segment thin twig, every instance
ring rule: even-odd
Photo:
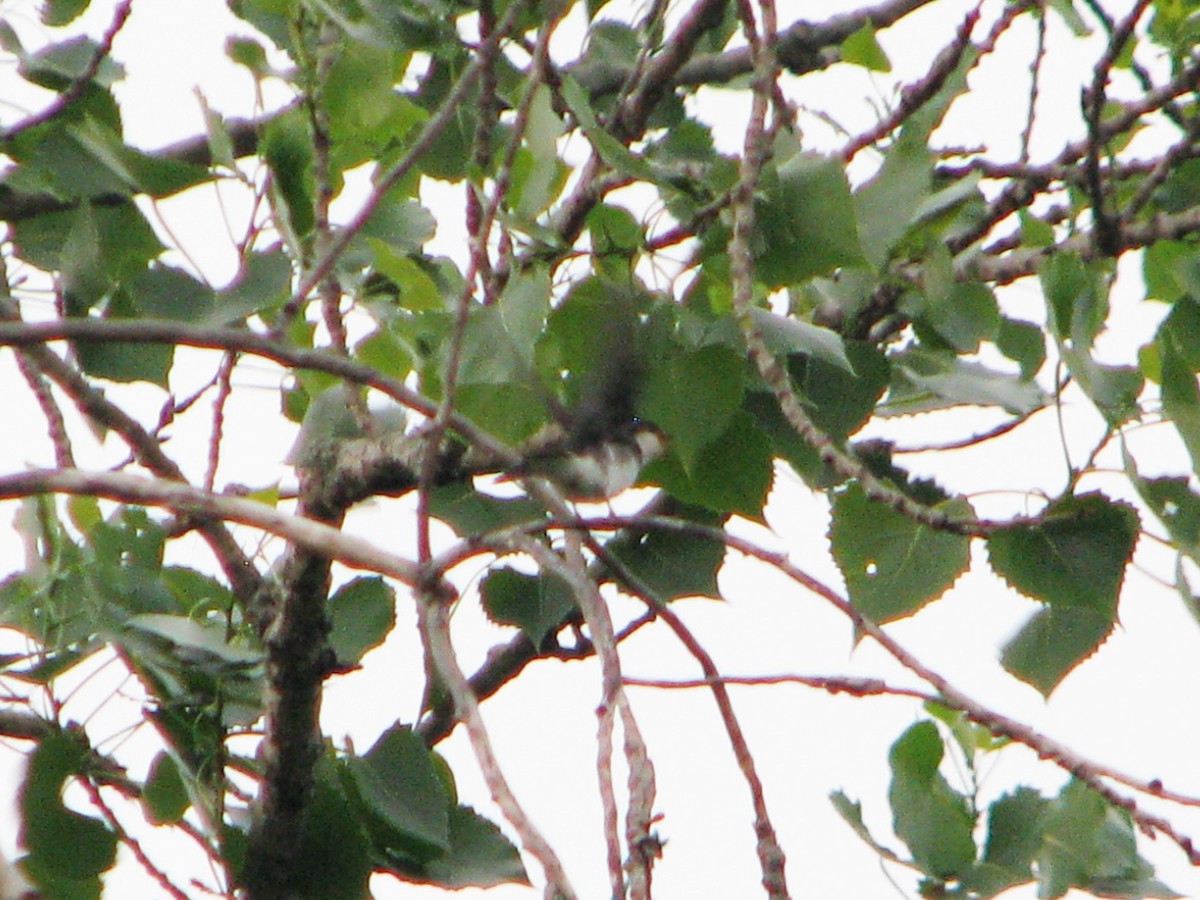
[[[537,540],[514,538],[513,549],[526,553],[534,559],[542,570],[552,572],[569,586],[587,625],[600,663],[602,684],[601,699],[598,707],[597,770],[603,813],[608,869],[613,900],[626,897],[618,824],[618,813],[612,777],[612,759],[614,724],[621,683],[621,673],[612,621],[596,584],[589,579],[575,535],[575,548],[568,542],[566,559]]]
[[[839,152],[843,164],[848,163],[863,149],[876,143],[906,122],[940,90],[959,65],[967,48],[971,46],[970,35],[980,16],[980,5],[975,5],[963,20],[950,44],[940,52],[926,72],[918,81],[902,89],[899,102],[891,114],[866,131],[856,136]],[[1005,8],[1005,17],[1013,17],[1021,11],[1021,5],[1013,3]]]
[[[167,894],[179,900],[189,900],[187,893],[174,885],[165,872],[152,861],[145,852],[139,840],[130,835],[122,825],[109,805],[104,799],[98,786],[86,777],[79,779],[93,806],[98,809],[108,825],[120,842],[130,850],[145,872],[153,878]]]
[[[0,144],[9,142],[22,132],[48,122],[57,116],[79,97],[98,72],[101,65],[109,55],[115,38],[124,26],[131,12],[132,0],[121,0],[116,9],[108,27],[79,75],[72,79],[69,85],[47,107],[6,129],[0,135]]]
[[[1030,158],[1030,150],[1041,81],[1042,70],[1046,55],[1047,17],[1046,2],[1041,2],[1035,17],[1037,33],[1033,61],[1030,67],[1030,86],[1027,104],[1027,113],[1020,139],[1020,149],[1018,159],[1021,164],[1027,164]]]
[[[272,330],[273,336],[279,336],[303,306],[312,291],[330,271],[391,189],[405,176],[448,126],[482,71],[485,55],[476,53],[447,94],[437,112],[426,121],[401,158],[377,178],[371,192],[355,214],[346,222],[321,255],[312,264],[291,297],[282,306]],[[515,2],[509,7],[503,20],[487,41],[497,45],[510,32],[525,10],[525,2]]]
[[[203,486],[206,490],[213,491],[220,462],[220,451],[223,441],[226,405],[232,394],[232,374],[238,358],[235,353],[226,353],[222,357],[217,374],[217,393],[213,402],[211,432],[209,438],[209,450]]]
[[[1095,66],[1092,83],[1083,93],[1082,104],[1088,135],[1084,166],[1086,184],[1092,205],[1092,233],[1098,254],[1115,257],[1121,250],[1119,220],[1108,211],[1105,186],[1100,176],[1100,157],[1105,141],[1101,125],[1101,119],[1107,100],[1107,84],[1112,67],[1120,53],[1133,34],[1134,28],[1150,4],[1150,0],[1137,0],[1132,10],[1113,32],[1103,54]]]
[[[63,390],[86,419],[95,424],[111,429],[122,437],[139,463],[162,479],[181,482],[185,479],[178,465],[164,453],[158,441],[135,419],[93,387],[77,369],[44,346],[41,339],[27,342],[15,341],[29,348],[26,352],[33,364]],[[242,599],[250,597],[260,584],[256,569],[227,530],[218,522],[200,520],[197,525],[211,547],[235,593]],[[0,296],[0,331],[21,332],[25,329],[39,327],[22,322],[16,303]]]
[[[1189,806],[1200,806],[1200,799],[1168,790],[1159,779],[1140,779],[1088,760],[1067,747],[1022,722],[1003,715],[974,700],[924,664],[880,627],[860,614],[849,601],[790,561],[786,554],[765,549],[753,542],[733,535],[721,529],[682,520],[651,516],[636,519],[638,527],[657,528],[721,541],[728,547],[771,566],[812,593],[827,601],[848,618],[859,631],[869,636],[904,667],[937,690],[937,702],[963,713],[995,734],[1009,738],[1030,748],[1041,758],[1050,761],[1101,794],[1108,802],[1127,811],[1142,830],[1163,833],[1184,851],[1193,865],[1200,865],[1200,852],[1189,837],[1181,834],[1168,821],[1140,810],[1135,800],[1116,792],[1104,779],[1115,781],[1143,794]],[[619,522],[618,517],[603,520],[605,526]],[[706,680],[721,676],[705,672]]]
[[[525,850],[538,860],[547,879],[546,900],[576,900],[577,896],[556,853],[524,811],[508,783],[493,749],[476,700],[460,667],[451,641],[448,612],[453,590],[446,583],[436,582],[417,593],[417,603],[420,632],[428,654],[438,676],[452,698],[494,802],[517,833]]]

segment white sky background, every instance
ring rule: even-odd
[[[945,599],[888,630],[956,685],[1000,711],[1026,721],[1103,764],[1200,796],[1195,754],[1200,738],[1192,687],[1197,682],[1197,630],[1174,593],[1131,569],[1121,605],[1122,628],[1047,701],[1000,670],[997,649],[1036,608],[987,575],[983,555]],[[873,854],[834,813],[825,796],[836,788],[863,802],[870,827],[890,845],[886,756],[889,745],[922,711],[905,700],[832,698],[807,688],[783,686],[732,689],[788,862],[789,884],[796,897],[898,897]],[[655,874],[656,897],[757,897],[750,803],[708,693],[631,689],[631,696],[657,770],[666,854]],[[599,674],[590,662],[536,664],[483,706],[501,762],[525,807],[561,855],[583,898],[608,894],[593,766]],[[231,29],[246,30],[212,0],[141,1],[115,47],[129,78],[117,89],[131,141],[150,149],[203,131],[197,84],[215,109],[236,116],[252,112],[253,82],[224,58],[222,47]],[[728,602],[684,601],[676,607],[727,674],[881,674],[898,684],[914,683],[868,641],[854,650],[845,618],[762,566],[749,566],[731,553],[721,581]],[[1066,475],[1053,410],[990,447],[906,457],[900,461],[956,490],[990,492],[971,497],[982,515],[1025,512],[1025,491],[1058,492]],[[411,720],[418,706],[420,659],[411,606],[401,594],[394,638],[368,658],[367,670],[329,683],[322,718],[328,733],[363,750],[397,718]],[[1026,20],[972,78],[975,96],[956,107],[943,132],[948,143],[987,143],[1014,158],[1026,94],[1031,28]],[[224,478],[254,485],[293,480],[281,461],[294,434],[278,413],[277,375],[263,363],[240,365],[235,383],[265,388],[242,391],[227,416]],[[743,531],[766,544],[790,550],[794,561],[831,585],[841,583],[825,552],[826,506],[781,467],[765,528],[746,524]],[[218,189],[238,233],[246,210],[235,190],[208,187],[159,205],[172,232],[215,285],[229,281],[237,262],[214,195]],[[10,352],[0,350],[0,381],[7,434],[0,442],[0,472],[52,460],[39,413],[17,383]],[[916,15],[908,27],[880,33],[902,79],[915,77],[958,23],[965,4]],[[111,665],[86,683],[74,700],[77,719],[96,714],[94,734],[113,734],[128,759],[155,745],[146,734],[121,735],[137,712],[110,698],[120,679]],[[1165,310],[1137,300],[1137,273],[1132,268],[1115,305],[1119,324],[1100,343],[1108,362],[1129,362]],[[622,647],[625,673],[641,677],[695,677],[696,666],[660,628],[648,627]],[[842,66],[805,84],[830,86],[821,94],[851,126],[873,120],[866,97],[890,97],[888,82]],[[1056,153],[1078,111],[1078,83],[1046,74],[1034,158]],[[995,424],[992,413],[964,412],[895,421],[875,430],[908,445],[954,439]],[[1019,747],[995,756],[997,768],[982,773],[985,799],[1027,782],[1053,793],[1066,776]],[[354,511],[347,528],[411,554],[408,505],[384,500]],[[504,635],[463,600],[454,633],[468,671]],[[1170,842],[1140,842],[1162,879],[1186,896],[1200,896],[1200,877]],[[497,820],[466,744],[458,733],[438,748],[451,762],[462,797]],[[1168,427],[1133,430],[1130,442],[1145,468],[1160,460],[1164,471],[1187,471],[1186,461]],[[460,196],[440,187],[427,201],[440,220],[434,252],[460,253]],[[180,884],[206,874],[187,844],[146,837],[147,848]],[[1073,460],[1082,461],[1100,433],[1098,419],[1077,396],[1063,410]],[[206,437],[206,411],[177,422],[169,449],[196,475],[204,457],[179,452]],[[747,104],[744,95],[706,90],[701,111],[711,121],[741,124]],[[129,859],[108,880],[110,896],[157,896],[159,892]],[[202,354],[180,351],[174,375],[180,397],[212,371]],[[0,749],[0,804],[11,804],[26,744]],[[1037,286],[1026,281],[1003,292],[1007,310],[1041,322]],[[39,43],[32,0],[11,0],[0,7],[29,45]],[[152,387],[115,389],[112,396],[136,398],[151,423],[164,397]],[[0,531],[0,577],[21,565],[21,547],[8,527]],[[1171,574],[1171,556],[1143,539],[1136,560],[1159,575]],[[781,19],[832,14],[836,6],[783,1]],[[1200,836],[1200,811],[1162,808],[1183,833]],[[379,877],[377,897],[442,895]],[[0,848],[13,855],[16,823],[0,805]],[[91,466],[113,464],[124,454],[112,445],[79,455]],[[84,22],[94,35],[106,26],[112,4],[98,0]],[[462,897],[531,898],[541,891],[503,887]],[[1090,478],[1084,486],[1127,494],[1121,479]],[[1051,49],[1073,43],[1052,15]],[[0,100],[12,99],[7,65],[0,61]],[[741,131],[731,127],[725,147],[740,150]],[[631,603],[617,603],[617,618],[636,613]],[[1119,469],[1116,444],[1101,459]],[[897,879],[913,897],[907,872],[895,870]],[[1005,896],[1033,897],[1032,888]],[[4,122],[20,112],[0,109]]]

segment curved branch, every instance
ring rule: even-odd
[[[711,527],[669,518],[651,516],[638,518],[635,522],[642,528],[658,528],[719,540],[732,549],[768,564],[801,586],[830,603],[851,621],[858,631],[869,636],[900,664],[937,690],[937,702],[961,712],[994,733],[1024,745],[1089,786],[1113,805],[1127,811],[1142,830],[1162,833],[1179,846],[1193,865],[1200,865],[1200,851],[1189,837],[1178,832],[1169,821],[1139,809],[1134,798],[1118,793],[1104,779],[1114,780],[1144,794],[1190,806],[1200,806],[1200,800],[1166,790],[1160,781],[1134,778],[1093,762],[1024,723],[995,711],[953,686],[946,678],[925,665],[879,626],[859,613],[848,600],[792,563],[784,553],[765,550],[752,542]],[[611,518],[602,522],[608,527],[622,520]]]
[[[310,551],[340,562],[350,567],[378,572],[412,585],[418,579],[418,567],[413,562],[316,520],[283,512],[261,503],[238,497],[215,494],[184,483],[114,472],[94,472],[66,469],[62,470],[34,470],[0,477],[0,500],[49,493],[88,495],[129,503],[167,508],[178,513],[243,524],[276,535]]]

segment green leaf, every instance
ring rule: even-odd
[[[271,186],[275,209],[293,246],[298,246],[298,242],[308,237],[314,225],[314,204],[312,192],[312,143],[305,116],[299,109],[291,109],[272,118],[264,129],[259,148],[271,172]]]
[[[777,179],[763,179],[755,212],[755,278],[769,287],[798,283],[815,276],[828,274],[837,268],[861,266],[866,262],[855,223],[854,205],[844,170],[838,161],[821,155],[798,153],[779,166]]]
[[[670,438],[672,451],[688,471],[693,470],[705,448],[725,432],[741,404],[744,391],[743,359],[727,346],[711,345],[692,352],[680,352],[650,368],[638,407],[639,415],[661,428]]]
[[[505,333],[519,357],[532,372],[534,364],[537,341],[545,325],[550,309],[551,284],[548,271],[544,267],[530,266],[509,278],[499,301],[500,315]]]
[[[232,36],[226,39],[225,52],[231,61],[246,68],[257,78],[264,78],[272,74],[265,49],[259,41],[248,37]],[[236,1],[230,5],[233,10],[245,4]],[[261,29],[266,33],[267,29]]]
[[[13,239],[19,255],[38,268],[63,272],[66,289],[71,292],[82,289],[98,298],[110,285],[139,271],[165,248],[135,204],[122,202],[109,205],[82,204],[75,210],[41,215],[12,223]]]
[[[888,385],[891,369],[888,359],[873,345],[867,342],[852,341],[845,344],[844,348],[854,373],[850,375],[843,368],[810,356],[792,356],[787,363],[792,383],[802,398],[806,411],[818,428],[835,440],[842,440],[856,432],[867,422]]]
[[[368,835],[339,774],[339,763],[330,756],[325,756],[317,762],[313,792],[305,813],[300,844],[291,863],[293,867],[291,882],[303,900],[358,900],[370,896],[368,888],[372,865]],[[250,859],[248,863],[252,867],[256,860]]]
[[[395,591],[380,577],[360,577],[341,586],[328,602],[327,613],[330,625],[329,641],[340,665],[357,665],[367,651],[381,645],[395,624]]]
[[[341,18],[347,31],[362,42],[379,44],[403,51],[416,50],[441,51],[453,26],[454,5],[444,2],[414,3],[408,2],[398,3],[393,0],[363,0],[352,8],[362,10],[365,16],[352,22],[346,17]]]
[[[524,352],[510,334],[504,316],[505,309],[497,305],[472,309],[462,336],[459,352],[458,380],[461,385],[477,384],[510,385],[515,382],[528,390],[532,388],[532,376]],[[526,335],[520,336],[527,342]]]
[[[361,429],[360,423],[347,402],[347,386],[336,384],[312,397],[305,412],[300,430],[286,457],[287,463],[304,468],[317,464],[323,455],[337,442],[359,436]]]
[[[453,110],[441,133],[420,157],[418,163],[421,173],[429,177],[450,182],[457,182],[465,177],[471,164],[471,156],[478,117],[477,93],[471,91]],[[431,116],[441,110],[454,78],[458,75],[461,64],[456,61],[443,63],[431,67],[414,99]]]
[[[862,26],[840,44],[842,62],[858,65],[873,71],[882,72],[891,72],[891,64],[885,52],[876,40],[874,28],[868,18]]]
[[[665,488],[674,496],[687,503],[703,506],[718,512],[735,512],[760,521],[773,476],[771,442],[750,413],[741,410],[732,417],[725,432],[701,450],[687,469],[674,454],[645,466],[642,477]]]
[[[103,623],[112,626],[123,626],[128,615],[141,613],[175,615],[183,611],[162,578],[162,555],[166,537],[161,526],[151,520],[144,509],[130,507],[122,509],[108,520],[94,524],[88,535],[88,552],[91,559],[82,566],[91,597],[104,600],[113,620]],[[94,605],[89,611],[96,618],[98,627],[103,620]]]
[[[426,866],[427,881],[447,888],[488,887],[503,883],[530,884],[518,850],[503,834],[497,826],[468,807],[459,806],[450,812],[450,849],[447,854],[432,861]]]
[[[1108,293],[1099,270],[1088,266],[1075,254],[1056,253],[1045,257],[1038,272],[1050,315],[1048,323],[1052,331],[1061,342],[1070,341],[1077,351],[1088,350],[1105,325],[1109,309]]]
[[[886,261],[893,246],[897,244],[907,231],[911,222],[912,211],[918,209],[929,193],[932,185],[932,157],[924,142],[905,138],[908,132],[906,128],[901,137],[888,150],[880,171],[854,193],[857,228],[864,254],[873,267],[878,268]]]
[[[280,249],[261,252],[252,252],[244,257],[238,274],[230,284],[216,293],[213,311],[209,324],[230,324],[242,321],[248,316],[275,308],[289,296],[292,266],[289,256]]]
[[[747,396],[745,407],[754,417],[755,421],[768,437],[773,455],[785,460],[809,486],[815,489],[827,489],[846,480],[824,463],[814,447],[798,435],[784,417],[774,395],[764,392],[755,392]]]
[[[398,848],[423,860],[441,856],[450,849],[449,803],[446,791],[434,768],[429,751],[408,726],[395,725],[383,734],[363,757],[347,759],[345,767],[357,801],[372,823],[372,832],[377,845]]]
[[[1091,351],[1094,341],[1105,326],[1109,310],[1108,288],[1096,266],[1088,267],[1076,256],[1069,254],[1055,254],[1043,261],[1039,273],[1050,311],[1049,325],[1059,345],[1061,356],[1078,383],[1111,425],[1116,426],[1139,413],[1137,401],[1142,385],[1140,372],[1128,367],[1102,365],[1096,360]]]
[[[876,269],[884,263],[913,227],[941,218],[941,214],[965,202],[975,194],[978,176],[970,176],[936,190],[933,175],[934,158],[929,148],[931,134],[940,123],[954,100],[967,89],[966,76],[978,59],[978,51],[969,47],[962,55],[955,70],[943,80],[942,87],[907,119],[897,139],[888,149],[882,166],[876,176],[856,190],[854,196],[858,231],[866,257]]]
[[[98,876],[112,866],[115,860],[117,837],[101,822],[68,809],[63,805],[62,794],[68,778],[80,772],[89,749],[80,734],[56,732],[43,739],[30,756],[19,799],[21,816],[21,843],[28,853],[23,865],[36,884],[58,881],[73,883],[76,890],[84,889],[92,896],[99,896]]]
[[[909,229],[910,237],[918,238],[917,243],[922,246],[931,244],[935,249],[941,246],[935,239],[953,224],[958,214],[971,205],[973,200],[978,204],[982,199],[978,186],[982,176],[979,172],[973,172],[963,177],[949,181],[939,180],[934,183],[935,189],[922,201],[913,214]]]
[[[145,613],[128,618],[127,628],[160,638],[172,645],[174,653],[182,663],[215,674],[223,674],[226,670],[236,671],[259,666],[265,658],[260,650],[234,645],[228,641],[223,626],[203,624],[186,617],[153,613]]]
[[[1143,501],[1166,528],[1175,547],[1182,553],[1195,558],[1200,558],[1200,496],[1189,487],[1189,478],[1182,476],[1168,476],[1144,479],[1132,467],[1132,459],[1126,455],[1126,468]]]
[[[131,282],[130,287],[135,307],[148,318],[167,319],[188,323],[199,323],[212,319],[215,295],[212,289],[181,269],[164,265],[155,265],[137,274]]]
[[[1030,382],[1037,373],[1046,359],[1045,335],[1041,327],[1031,322],[1001,317],[998,332],[995,338],[997,349],[1007,357],[1018,363],[1022,380]]]
[[[67,499],[67,508],[71,521],[81,533],[86,535],[94,525],[102,520],[102,515],[97,497],[83,495],[73,495]]]
[[[979,282],[963,282],[954,280],[939,290],[930,291],[923,301],[910,304],[913,317],[920,316],[923,322],[960,353],[977,353],[982,340],[992,339],[1000,328],[1000,317],[997,302],[990,288]]]
[[[413,369],[412,348],[399,340],[395,334],[385,330],[377,330],[363,338],[354,348],[354,357],[385,375],[402,381]]]
[[[1011,793],[1001,796],[988,807],[987,837],[983,858],[984,862],[1009,874],[1012,883],[1024,882],[1032,878],[1031,865],[1041,847],[1048,801],[1032,788],[1020,787]]]
[[[400,306],[411,311],[436,310],[444,308],[444,302],[436,281],[415,261],[408,256],[396,253],[388,243],[375,238],[366,238],[373,254],[374,269],[389,279],[396,286],[396,296]]]
[[[918,347],[895,355],[892,359],[896,381],[892,384],[885,411],[891,414],[907,414],[948,408],[961,405],[998,406],[1015,415],[1022,415],[1044,406],[1047,397],[1036,383],[948,354],[930,352]]]
[[[180,821],[191,803],[184,781],[174,757],[166,752],[160,752],[154,759],[141,795],[142,804],[146,811],[148,821],[155,825],[172,824]]]
[[[1002,662],[1008,671],[1047,694],[1107,637],[1115,621],[1119,590],[1137,538],[1139,525],[1136,511],[1126,504],[1113,502],[1097,492],[1056,501],[1033,522],[1019,523],[994,531],[986,540],[992,568],[1014,588],[1048,606],[1033,618],[1006,647]]]
[[[953,790],[938,770],[945,749],[933,722],[923,721],[912,726],[892,745],[889,755],[892,777],[888,794],[893,814],[893,830],[908,847],[917,865],[928,874],[940,879],[957,878],[970,872],[975,858],[974,825],[967,798]]]
[[[922,706],[928,714],[944,725],[957,744],[968,766],[975,769],[979,754],[992,751],[1003,745],[1008,739],[995,737],[986,727],[971,720],[964,712],[933,701],[926,701]]]
[[[166,388],[168,384],[168,376],[173,360],[173,347],[169,345],[160,345],[78,340],[73,343],[82,368],[88,375],[117,382],[132,382],[143,381]]]
[[[1140,412],[1138,400],[1143,384],[1141,373],[1135,368],[1124,366],[1108,366],[1098,363],[1090,353],[1071,347],[1062,349],[1062,358],[1079,386],[1092,401],[1108,423],[1114,427],[1138,416]]]
[[[1159,358],[1163,410],[1180,435],[1191,458],[1193,471],[1200,472],[1200,390],[1197,386],[1195,373],[1200,370],[1200,355],[1197,351],[1197,338],[1200,334],[1200,306],[1188,299],[1176,303],[1171,312],[1160,325],[1155,345]]]
[[[1058,898],[1074,887],[1106,896],[1172,898],[1180,896],[1152,878],[1152,869],[1136,852],[1135,833],[1128,813],[1111,805],[1080,781],[1073,780],[1064,787],[1059,796],[1050,803],[1046,813],[1045,834],[1037,859],[1039,897]]]
[[[23,58],[18,68],[23,77],[40,86],[57,91],[65,90],[70,84],[84,74],[99,50],[99,45],[89,37],[80,36],[55,44],[51,44]],[[107,88],[124,75],[123,68],[108,55],[104,55],[98,71],[90,81]]]
[[[637,180],[654,182],[655,175],[647,162],[636,155],[600,125],[586,93],[572,75],[564,75],[560,87],[561,95],[594,149],[603,161],[616,170]]]
[[[328,117],[330,132],[341,168],[356,165],[373,154],[377,156],[387,142],[405,134],[422,116],[412,101],[397,94],[393,86],[402,74],[408,57],[388,47],[348,41],[342,44],[323,80],[319,97]]]
[[[518,626],[535,647],[539,647],[548,634],[559,626],[576,607],[575,599],[568,584],[555,574],[546,572],[539,575],[528,575],[506,567],[490,570],[480,586],[484,607],[490,619],[498,624]]]
[[[362,238],[372,238],[390,248],[396,254],[407,255],[420,253],[425,243],[432,238],[436,230],[436,220],[431,212],[417,201],[406,195],[406,186],[402,185],[388,194],[375,208],[360,232]]]
[[[781,316],[766,310],[756,308],[751,311],[752,318],[769,349],[778,354],[800,353],[836,366],[853,376],[856,372],[847,356],[843,337],[835,331],[789,316]]]
[[[1001,660],[1005,669],[1048,696],[1074,667],[1092,654],[1111,632],[1115,615],[1087,607],[1048,607],[1035,614],[1004,647]]]
[[[455,408],[478,426],[500,440],[511,445],[527,440],[546,424],[548,416],[543,394],[528,385],[523,377],[520,382],[502,381],[483,383],[462,383],[456,394]]]
[[[1059,15],[1075,37],[1085,37],[1092,33],[1086,22],[1076,9],[1073,0],[1049,0],[1048,6]]]
[[[48,27],[59,28],[69,24],[85,11],[88,7],[90,0],[46,0],[41,6],[40,14],[42,23]]]
[[[1145,284],[1145,299],[1173,303],[1189,293],[1180,275],[1195,266],[1196,248],[1192,245],[1181,241],[1160,240],[1145,248],[1142,257],[1142,277]]]
[[[212,109],[203,95],[198,95],[205,121],[206,142],[213,165],[232,171],[237,167],[233,139],[225,119],[220,113]]]
[[[1112,501],[1098,492],[1077,496],[1068,496],[1053,503],[1033,521],[1017,523],[994,531],[988,538],[988,550],[993,567],[1015,588],[1039,601],[1109,610],[1115,605],[1126,566],[1131,559],[1138,532],[1138,515],[1127,503]]]
[[[621,536],[608,543],[607,549],[663,602],[690,596],[720,598],[717,576],[724,558],[725,548],[723,542],[709,537],[665,530],[651,530],[642,534]],[[686,508],[676,512],[675,517],[718,528],[723,524],[721,517],[701,508]]]
[[[222,585],[214,578],[189,568],[176,566],[166,566],[159,571],[163,585],[174,599],[173,608],[184,614],[195,617],[202,617],[212,612],[227,614],[236,606],[231,591]]]
[[[833,506],[830,536],[834,557],[845,579],[850,599],[856,610],[879,624],[913,614],[926,604],[939,598],[969,566],[969,540],[964,536],[932,529],[866,496],[856,483],[836,495]],[[970,507],[965,501],[955,500],[936,506],[952,514],[970,514]]]
[[[1022,208],[1018,213],[1018,219],[1020,223],[1020,232],[1022,244],[1033,247],[1048,247],[1054,244],[1054,229],[1051,225]]]
[[[119,173],[135,191],[156,198],[164,198],[209,181],[211,177],[207,167],[139,151],[124,144],[115,133],[93,128],[85,131],[76,128],[73,132],[81,142],[115,172]]]
[[[546,516],[545,511],[539,502],[526,497],[501,499],[478,493],[469,484],[453,483],[434,488],[427,493],[430,514],[451,526],[459,536],[480,535],[501,528],[521,523],[531,523]]]
[[[876,840],[867,827],[863,818],[862,805],[857,801],[851,801],[847,795],[840,790],[831,792],[830,801],[838,813],[864,842],[882,856],[889,857],[897,855]]]
[[[547,85],[541,84],[535,88],[529,108],[528,122],[524,135],[529,164],[522,178],[513,180],[514,191],[506,199],[520,219],[532,219],[545,210],[561,189],[567,169],[558,155],[558,140],[565,131],[563,122],[553,107],[551,93]]]
[[[597,204],[587,216],[587,228],[594,259],[600,263],[608,263],[608,257],[618,257],[613,277],[618,277],[628,268],[628,264],[641,248],[644,240],[643,228],[633,214],[623,207],[607,204]]]
[[[162,581],[177,602],[177,607],[181,613],[193,616],[200,615],[213,611],[227,613],[235,607],[234,599],[230,590],[219,583],[215,578],[185,567],[172,566],[161,569]]]

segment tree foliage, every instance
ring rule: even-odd
[[[1040,896],[1172,897],[1134,841],[1139,830],[1200,855],[1171,818],[1146,811],[1147,798],[1198,802],[1112,771],[977,701],[898,642],[889,624],[965,598],[947,592],[976,560],[1037,608],[999,650],[1004,671],[1048,697],[1112,635],[1138,538],[1168,546],[1176,565],[1165,576],[1199,618],[1192,582],[1200,548],[1200,497],[1190,479],[1200,457],[1200,7],[1166,0],[968,3],[894,0],[811,20],[791,20],[788,4],[388,0],[230,0],[239,25],[226,50],[252,83],[241,118],[203,105],[206,130],[153,150],[132,145],[123,128],[121,37],[132,5],[45,0],[38,32],[0,21],[0,41],[38,103],[1,129],[0,219],[5,221],[0,341],[15,366],[9,388],[38,404],[45,438],[30,467],[0,474],[26,557],[0,585],[0,621],[21,648],[0,658],[0,732],[30,748],[20,799],[22,877],[48,896],[97,896],[122,844],[173,897],[192,887],[251,897],[364,897],[372,875],[449,887],[534,881],[557,897],[600,896],[597,885],[574,890],[561,859],[510,788],[478,707],[538,660],[596,657],[599,673],[599,785],[611,896],[650,897],[654,863],[672,850],[657,833],[654,757],[627,696],[618,648],[631,633],[653,628],[696,658],[751,796],[761,887],[769,898],[802,893],[719,665],[688,628],[682,598],[724,596],[719,574],[731,549],[838,609],[856,640],[875,642],[927,687],[921,692],[834,673],[807,683],[834,692],[924,699],[922,716],[891,744],[887,797],[832,794],[833,807],[880,857],[915,873],[922,897],[988,897],[1034,882]],[[364,751],[321,731],[322,691],[387,652],[414,607],[426,674],[420,714],[402,714]],[[1022,436],[1067,403],[1093,408],[1101,433],[1083,459],[1062,451],[1053,432],[1033,452],[1066,461],[1066,477],[995,505],[938,474],[955,451],[999,448],[1019,479]],[[668,449],[641,470],[637,503],[571,505],[547,465],[650,422]],[[103,721],[78,724],[64,695],[99,664],[118,665],[138,684],[158,752],[147,769],[106,746]],[[282,426],[297,434],[279,480],[247,484],[226,424],[268,363]],[[247,202],[225,212],[238,275],[225,283],[193,260],[156,215],[167,204],[220,190]],[[829,504],[828,544],[778,551],[744,536],[789,470]],[[990,800],[945,762],[971,773],[1021,743],[1070,777],[1055,794],[1017,783]],[[1001,78],[1021,100],[1014,138],[996,145],[964,143],[961,120]],[[439,745],[458,724],[467,732],[495,806],[481,813],[462,801]],[[464,673],[449,632],[452,614],[469,605],[509,632],[474,673]],[[142,852],[137,835],[153,827],[185,833],[212,862],[212,877],[176,872]],[[1104,347],[1129,292],[1159,310],[1158,328],[1119,363]],[[915,464],[885,433],[895,421],[947,438]],[[892,33],[909,39],[937,19],[913,77],[894,73]],[[369,503],[394,509],[416,541],[350,527]],[[805,562],[828,550],[845,586],[823,582]],[[1065,79],[1079,103],[1067,116],[1041,93]],[[847,101],[844,84],[876,86],[872,116]],[[878,837],[863,809],[890,807],[893,836]],[[168,440],[188,422],[206,423],[208,438]],[[613,788],[614,746],[631,775],[624,791]],[[1154,452],[1163,442],[1181,447],[1172,470]],[[459,252],[431,249],[449,233]],[[1153,424],[1158,446],[1136,439]]]

